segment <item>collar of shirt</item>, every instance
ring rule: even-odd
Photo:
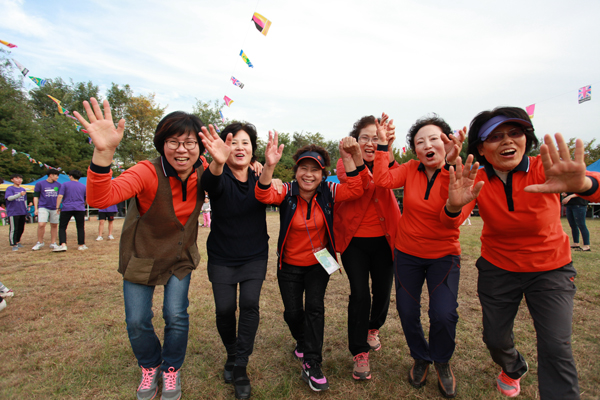
[[[426,169],[423,163],[421,162],[420,162],[418,167],[417,170],[421,172],[425,172],[426,170]],[[435,170],[440,171],[441,171],[441,168],[439,168]],[[446,165],[448,165],[447,163]]]
[[[508,172],[510,173],[518,171],[525,172],[527,173],[529,171],[530,163],[529,157],[525,155],[522,159],[518,166],[511,171]],[[489,181],[492,177],[497,176],[493,168],[490,164],[484,166],[486,173]]]

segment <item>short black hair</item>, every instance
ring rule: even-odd
[[[75,169],[70,171],[67,173],[70,177],[71,176],[77,180],[79,180],[82,176],[82,174],[79,170]]]
[[[232,136],[234,136],[241,130],[247,133],[250,139],[251,144],[252,148],[252,155],[251,162],[254,162],[256,160],[257,140],[257,133],[256,128],[253,124],[247,123],[242,123],[236,122],[228,125],[221,131],[221,140],[225,141],[229,133],[232,133]]]
[[[323,171],[331,165],[330,156],[326,149],[320,146],[314,144],[310,144],[304,146],[297,150],[293,157],[294,162],[296,163],[301,155],[306,152],[314,152],[318,153],[323,157],[324,163],[323,167],[324,167]],[[298,163],[293,166],[293,173],[296,174],[298,167]],[[326,176],[325,171],[322,176],[324,177]]]
[[[419,130],[425,126],[430,125],[438,126],[449,139],[449,135],[453,133],[451,128],[447,122],[443,119],[439,117],[436,113],[432,114],[421,118],[416,121],[410,128],[406,137],[407,142],[412,151],[415,152],[415,146],[414,139]]]
[[[164,143],[166,139],[175,135],[178,137],[186,134],[193,133],[196,138],[200,151],[201,155],[204,151],[204,147],[198,134],[205,125],[196,115],[191,114],[181,111],[175,111],[165,116],[158,124],[155,132],[154,141],[154,145],[157,151],[164,157]]]
[[[19,178],[23,179],[23,176],[20,174],[14,173],[16,174],[13,174],[11,175],[9,180],[11,180],[15,178]]]
[[[54,175],[60,175],[60,171],[59,171],[55,169],[49,169],[47,172],[47,176]]]
[[[377,118],[372,115],[368,115],[361,118],[357,121],[354,123],[352,131],[349,134],[350,137],[353,137],[358,140],[358,136],[359,136],[361,130],[371,125],[375,125],[377,121],[381,122],[381,118]]]
[[[507,117],[521,119],[530,122],[531,121],[527,113],[524,109],[517,107],[498,107],[492,110],[482,111],[471,121],[468,136],[468,154],[473,154],[478,162],[482,165],[487,166],[491,166],[484,156],[479,154],[478,147],[483,142],[479,137],[479,132],[485,123],[494,117],[502,115]],[[526,144],[525,155],[537,147],[539,143],[537,138],[535,135],[533,125],[530,127],[526,127],[519,125],[524,130],[526,138]],[[511,124],[509,121],[507,124]]]

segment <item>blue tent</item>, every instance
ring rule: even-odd
[[[587,171],[598,172],[600,172],[600,160],[597,161],[586,167]]]
[[[70,181],[69,176],[64,174],[60,174],[57,182],[62,184]],[[35,186],[35,184],[42,181],[47,179],[47,176],[44,176],[35,181],[25,184],[28,185]],[[86,185],[87,181],[87,177],[83,177],[79,179],[79,182],[85,185]]]
[[[333,175],[328,177],[327,177],[326,181],[330,182],[339,183],[340,183],[340,182],[337,176]]]

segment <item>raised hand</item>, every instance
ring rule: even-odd
[[[212,157],[214,162],[220,165],[224,165],[226,162],[232,150],[231,144],[233,137],[231,133],[227,135],[225,143],[220,137],[213,126],[214,125],[209,124],[208,129],[206,127],[202,127],[199,136],[205,148],[210,154]]]
[[[446,209],[450,212],[456,213],[460,211],[462,207],[474,200],[479,194],[484,184],[482,181],[474,184],[476,175],[480,164],[477,162],[473,164],[473,155],[468,155],[464,168],[460,157],[456,157],[456,173],[453,165],[449,169],[449,197],[446,204]]]
[[[449,139],[446,135],[441,135],[441,138],[444,143],[445,150],[446,154],[446,162],[453,165],[455,162],[461,151],[463,142],[466,137],[467,130],[466,126],[465,126],[455,134],[452,134]]]
[[[80,114],[76,111],[72,112],[81,124],[87,131],[93,142],[95,147],[92,161],[96,164],[102,166],[109,165],[112,161],[112,157],[123,136],[125,120],[121,119],[115,127],[112,117],[110,106],[108,100],[103,100],[104,116],[99,105],[95,98],[91,98],[90,102],[84,101],[83,103],[89,122]]]
[[[556,133],[555,136],[558,147],[558,151],[550,135],[544,135],[544,144],[541,145],[540,152],[546,178],[546,182],[542,184],[530,185],[524,188],[525,192],[540,193],[553,193],[570,192],[581,193],[587,191],[592,187],[592,179],[585,177],[586,167],[584,160],[584,144],[581,139],[577,139],[576,143],[574,159],[571,159],[569,149],[563,137],[560,133]]]
[[[256,176],[260,176],[262,172],[263,168],[263,166],[258,160],[254,160],[256,161],[250,163],[249,167],[254,171]]]
[[[281,159],[284,147],[284,144],[278,145],[278,135],[277,131],[272,131],[274,132],[269,131],[269,137],[265,151],[265,162],[266,166],[275,166],[279,161]]]
[[[357,156],[362,156],[360,146],[355,138],[353,137],[347,136],[349,137],[344,137],[340,142],[340,146],[342,147],[344,152],[349,154],[352,156],[359,155]]]
[[[388,115],[382,112],[381,123],[375,118],[375,124],[377,129],[378,143],[380,145],[389,145],[388,134],[391,130],[393,130],[395,139],[395,127],[392,123],[392,128],[390,130],[390,125],[394,120],[390,121]]]
[[[395,126],[393,123],[393,119],[391,119],[387,127],[388,150],[388,151],[393,152],[392,147],[394,141],[396,137],[395,134]]]

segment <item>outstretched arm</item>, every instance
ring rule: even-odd
[[[474,200],[479,194],[485,182],[479,182],[475,185],[475,180],[479,166],[479,162],[473,163],[473,154],[468,156],[465,166],[463,167],[461,158],[457,156],[456,163],[456,173],[453,165],[449,168],[449,188],[448,199],[446,203],[446,208],[449,213],[459,213],[463,207]]]
[[[231,144],[233,137],[231,133],[227,135],[225,143],[220,137],[213,126],[214,125],[209,124],[208,129],[206,127],[202,127],[199,136],[203,144],[214,160],[209,165],[210,172],[215,176],[219,176],[223,173],[223,168],[231,152]]]
[[[281,159],[284,147],[284,144],[278,145],[278,134],[275,130],[274,132],[269,131],[269,137],[267,145],[265,149],[265,165],[263,169],[262,173],[259,179],[259,183],[265,186],[267,186],[271,184],[273,174],[275,167],[279,161]]]
[[[560,133],[556,133],[555,136],[558,149],[554,145],[551,135],[544,135],[544,144],[541,145],[540,152],[546,178],[546,182],[542,184],[532,185],[525,187],[525,192],[540,193],[557,193],[566,192],[583,193],[592,188],[593,184],[592,179],[586,176],[586,166],[584,160],[584,145],[581,139],[576,140],[575,154],[574,159],[571,158],[569,149],[563,137]]]
[[[108,100],[103,100],[104,116],[96,99],[92,97],[89,102],[85,101],[83,103],[89,122],[80,114],[76,111],[72,112],[78,120],[87,131],[94,144],[94,151],[92,159],[93,164],[104,167],[111,165],[115,151],[123,136],[125,120],[121,119],[118,123],[117,127],[115,127],[112,117],[110,106]]]

